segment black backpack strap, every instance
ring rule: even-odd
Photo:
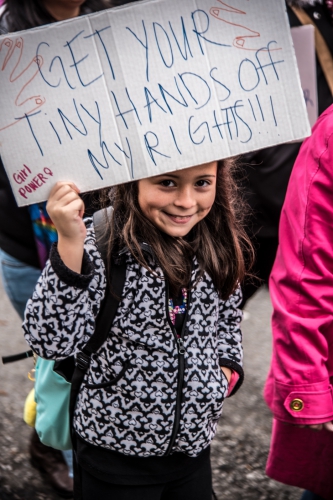
[[[76,356],[74,372],[71,381],[70,404],[70,413],[71,437],[73,452],[74,490],[74,499],[79,500],[82,498],[80,469],[76,454],[76,437],[73,425],[74,413],[78,394],[85,374],[90,364],[90,357],[93,352],[96,352],[105,341],[109,334],[119,304],[126,275],[126,265],[123,261],[120,265],[113,263],[111,269],[111,274],[113,293],[111,294],[108,288],[99,313],[96,319],[96,325],[94,333],[85,347],[84,352],[80,352]]]
[[[110,275],[112,286],[112,294],[109,289],[109,285],[107,285],[107,289],[105,297],[101,305],[101,308],[96,320],[95,334],[90,339],[85,347],[84,352],[90,354],[96,352],[103,344],[109,334],[121,297],[126,275],[126,264],[123,260],[120,264],[116,264],[112,259]]]
[[[33,351],[31,350],[29,350],[24,352],[12,355],[2,357],[2,363],[5,364],[28,358],[33,356]]]
[[[91,354],[97,351],[106,340],[109,334],[121,297],[126,275],[126,263],[116,264],[112,262],[111,273],[113,293],[108,290],[102,303],[100,311],[96,319],[95,331],[83,350],[76,355],[75,368],[71,383],[70,411],[71,417],[74,415],[75,403],[82,381],[90,363]]]
[[[73,422],[75,406],[78,394],[85,374],[89,366],[91,354],[98,350],[108,337],[121,297],[126,275],[126,264],[123,258],[119,264],[112,259],[111,263],[110,278],[112,285],[112,294],[110,291],[108,283],[106,290],[96,322],[95,332],[86,345],[83,351],[77,354],[75,364],[75,368],[71,382],[70,405],[70,422]],[[97,212],[93,215],[97,245],[106,267],[107,249],[107,233],[106,229],[107,217],[110,217],[113,210],[111,206],[107,211],[103,210]],[[74,456],[74,484],[75,498],[81,498],[80,472],[75,455],[75,434],[71,424],[71,434]]]
[[[108,337],[121,297],[126,275],[126,264],[123,258],[119,264],[112,259],[111,263],[110,280],[112,284],[112,294],[110,291],[108,282],[107,285],[104,298],[101,304],[100,310],[96,320],[95,331],[83,350],[76,355],[75,364],[75,368],[72,380],[71,390],[70,413],[73,417],[77,395],[85,373],[89,367],[91,354],[96,352],[101,347]],[[96,212],[93,217],[96,237],[97,246],[101,254],[106,268],[107,268],[107,231],[105,230],[108,225],[108,220],[112,215],[113,208],[109,207],[107,210],[103,209]]]

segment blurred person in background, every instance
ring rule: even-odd
[[[30,207],[18,207],[12,192],[9,181],[0,157],[0,273],[4,288],[13,306],[22,319],[26,303],[30,297],[47,258],[49,249],[52,243],[57,237],[55,229],[47,214],[44,204],[31,205]],[[102,10],[110,6],[110,2],[103,0],[0,0],[1,7],[0,26],[0,34],[24,30]],[[63,497],[72,497],[73,491],[73,482],[71,470],[71,449],[64,453],[46,446],[41,443],[35,430],[33,430],[29,446],[30,456],[32,464],[44,473],[49,484]],[[85,202],[88,214],[93,211],[94,194],[85,197]]]
[[[274,414],[273,437],[266,471],[270,477],[285,483],[305,488],[302,500],[327,500],[333,498],[333,485],[332,481],[333,453],[331,414],[326,408],[328,418],[319,418],[324,405],[329,406],[317,385],[332,377],[329,345],[333,343],[326,335],[326,321],[330,324],[330,312],[326,313],[324,288],[308,290],[311,281],[328,280],[329,273],[324,262],[326,251],[332,243],[324,228],[330,226],[330,215],[326,220],[319,218],[330,205],[320,204],[325,195],[320,183],[308,190],[310,174],[319,167],[313,157],[321,135],[332,129],[332,108],[327,115],[324,111],[333,104],[331,77],[327,77],[316,52],[316,72],[319,115],[325,114],[319,119],[314,138],[309,138],[298,156],[302,143],[283,144],[244,155],[243,160],[247,165],[246,176],[242,181],[253,213],[248,225],[248,230],[256,250],[256,262],[253,271],[262,281],[249,280],[243,287],[243,307],[262,282],[267,285],[273,264],[276,256],[270,288],[274,309],[273,320],[273,335],[274,339],[272,369],[265,388],[265,398]],[[333,54],[333,0],[286,0],[287,11],[291,27],[302,26],[302,22],[296,13],[301,9],[316,27],[326,43],[329,60]],[[317,209],[319,210],[318,227],[314,232],[308,228],[315,223]],[[310,199],[311,209],[307,218],[304,201]],[[289,187],[279,230],[280,216],[289,182]],[[308,243],[313,236],[320,242],[318,246]],[[287,399],[281,399],[282,387],[286,392]],[[318,436],[312,431],[324,428]],[[315,197],[319,201],[318,206],[314,211]],[[304,272],[296,276],[302,265]],[[328,175],[324,182],[331,182]],[[300,397],[296,396],[297,391],[302,393]],[[300,422],[303,427],[295,427]],[[302,235],[306,236],[301,244]],[[306,253],[301,254],[306,246]]]
[[[256,250],[256,261],[252,272],[261,280],[248,280],[243,287],[243,308],[247,301],[256,291],[262,283],[267,284],[276,254],[278,243],[278,228],[281,211],[290,175],[302,143],[290,143],[271,147],[247,154],[242,158],[246,168],[243,181],[244,190],[252,210],[252,215],[248,224],[248,231]],[[303,25],[292,8],[301,8],[307,15],[319,30],[327,45],[329,52],[333,55],[333,0],[286,0],[286,4],[290,27],[295,27]],[[316,69],[318,100],[318,113],[320,114],[333,103],[333,97],[318,57],[316,57]]]
[[[301,500],[331,500],[333,496],[333,402],[332,394],[333,374],[333,254],[332,250],[333,232],[333,206],[332,202],[333,182],[333,104],[319,118],[313,128],[312,135],[303,142],[291,175],[281,215],[279,231],[279,245],[270,280],[270,292],[273,308],[272,324],[273,338],[273,352],[270,372],[265,387],[265,399],[274,416],[272,437],[266,471],[269,476],[283,483],[307,489]]]

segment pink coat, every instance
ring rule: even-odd
[[[307,428],[299,428],[289,424],[308,424],[325,422],[333,419],[332,383],[333,379],[333,105],[321,115],[313,129],[312,136],[304,141],[294,166],[281,216],[279,238],[280,243],[270,281],[270,291],[274,309],[272,321],[273,337],[273,353],[271,367],[264,391],[265,398],[274,416],[272,441],[266,471],[269,476],[281,482],[307,489],[327,499],[333,499],[333,433],[325,431],[315,432]]]

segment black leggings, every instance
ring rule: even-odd
[[[210,462],[207,460],[200,469],[180,479],[162,484],[136,485],[117,485],[102,481],[93,476],[81,468],[80,471],[82,490],[82,500],[180,500],[184,500],[188,499],[195,500],[212,500],[212,478]]]

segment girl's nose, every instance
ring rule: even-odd
[[[194,198],[193,195],[192,189],[189,187],[184,187],[186,188],[179,189],[177,193],[177,195],[173,203],[177,206],[185,208],[192,208],[195,204],[196,203]]]

